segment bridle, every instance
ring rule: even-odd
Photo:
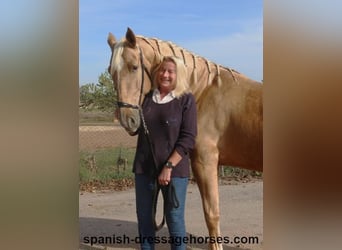
[[[138,45],[139,53],[139,54],[141,69],[141,82],[139,98],[138,104],[132,104],[125,102],[120,101],[116,101],[118,108],[127,108],[136,109],[139,111],[139,115],[143,125],[144,131],[148,138],[149,138],[149,132],[146,125],[142,109],[142,100],[144,89],[144,83],[145,77],[144,73],[146,73],[148,76],[151,83],[152,85],[152,77],[150,73],[144,63],[143,58],[143,54],[141,49]],[[135,135],[136,133],[132,134]]]
[[[119,101],[116,102],[118,107],[121,108],[129,108],[141,110],[142,98],[144,90],[144,79],[145,72],[147,74],[149,78],[151,83],[152,83],[152,78],[150,73],[145,65],[143,61],[143,56],[142,51],[140,47],[137,48],[139,48],[139,52],[141,68],[141,73],[142,71],[141,78],[141,83],[140,90],[139,101],[137,105]]]

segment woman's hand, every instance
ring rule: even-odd
[[[166,186],[170,183],[171,177],[172,168],[168,168],[164,166],[159,176],[158,177],[158,183],[162,186]]]

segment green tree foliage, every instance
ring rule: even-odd
[[[115,108],[116,98],[116,93],[113,87],[113,82],[110,74],[106,71],[99,76],[98,84],[90,83],[80,86],[79,90],[80,92],[80,107],[86,109],[91,110],[95,109],[97,110],[113,112]]]
[[[80,92],[80,103],[82,108],[88,108],[95,103],[95,99],[94,96],[96,85],[93,83],[90,83],[80,86],[79,90]]]

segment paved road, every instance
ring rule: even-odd
[[[97,240],[101,240],[101,237],[110,236],[120,236],[123,240],[124,235],[132,239],[138,236],[135,209],[135,204],[134,189],[117,192],[107,191],[92,193],[80,193],[79,200],[80,234],[80,249],[120,249],[125,250],[138,249],[138,245],[133,243],[123,244],[118,243],[109,245],[101,244],[97,244],[92,247],[83,243],[86,237],[98,237]],[[229,238],[236,236],[257,236],[259,239],[259,244],[224,244],[224,250],[230,250],[249,249],[258,250],[262,249],[263,231],[263,181],[256,181],[249,183],[239,183],[235,185],[219,185],[220,192],[221,228],[222,236],[229,236]],[[203,215],[201,201],[198,189],[196,185],[190,184],[188,189],[186,215],[186,222],[188,235],[196,236],[199,241],[208,235]],[[207,249],[207,244],[190,244],[187,249]],[[164,228],[156,235],[161,236],[168,236],[167,228]],[[158,244],[157,249],[169,249],[169,245]]]

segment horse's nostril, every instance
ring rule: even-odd
[[[133,117],[130,117],[129,119],[129,123],[130,127],[136,127],[138,124],[138,120]]]

